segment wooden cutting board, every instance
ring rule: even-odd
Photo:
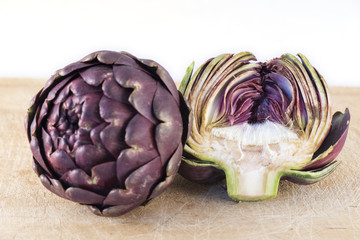
[[[360,88],[331,87],[334,110],[343,110],[348,106],[352,117],[347,141],[338,159],[342,162],[332,175],[317,184],[303,186],[284,181],[280,184],[277,198],[261,202],[236,203],[228,198],[225,190],[219,185],[201,185],[190,182],[178,176],[170,187],[160,196],[144,207],[140,207],[122,216],[115,218],[107,218],[94,215],[84,206],[59,198],[45,189],[31,168],[32,155],[26,137],[23,122],[30,100],[44,84],[46,80],[32,79],[0,79],[0,228],[0,239],[108,239],[182,239],[313,239],[360,239]]]

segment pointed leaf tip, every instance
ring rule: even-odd
[[[193,73],[194,64],[195,64],[193,60],[192,62],[188,67],[186,70],[186,72],[181,83],[179,87],[179,92],[180,90],[181,94],[184,94],[186,88],[190,79],[191,79],[192,71]]]

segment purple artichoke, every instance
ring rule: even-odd
[[[71,64],[56,72],[47,82],[45,86],[32,100],[25,122],[26,131],[34,158],[33,167],[47,189],[63,198],[87,205],[94,214],[106,216],[117,216],[123,214],[157,196],[172,182],[180,164],[183,147],[187,137],[189,119],[189,110],[168,72],[156,62],[137,58],[125,52],[100,51],[91,54],[79,61]]]
[[[350,122],[350,114],[347,108],[344,113],[337,112],[332,116],[331,104],[327,86],[323,78],[302,54],[298,54],[299,59],[289,53],[265,63],[256,62],[256,58],[249,51],[236,54],[223,54],[204,63],[191,78],[193,63],[189,68],[180,87],[181,91],[193,111],[193,122],[189,138],[185,146],[183,162],[179,171],[182,176],[196,182],[209,183],[226,178],[227,190],[230,197],[237,201],[257,201],[275,197],[281,177],[303,185],[317,182],[332,172],[339,162],[335,160],[345,142]]]

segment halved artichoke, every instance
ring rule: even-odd
[[[34,158],[33,167],[40,178],[43,185],[52,192],[64,198],[89,206],[90,210],[96,214],[106,216],[117,216],[123,214],[157,196],[172,182],[178,170],[184,145],[188,134],[189,110],[168,72],[156,62],[137,58],[125,52],[99,51],[90,54],[78,62],[73,63],[58,71],[48,80],[45,86],[33,99],[26,118],[25,126]]]
[[[183,160],[179,173],[190,180],[203,183],[211,183],[226,177],[228,196],[237,201],[256,201],[276,197],[280,179],[284,178],[300,184],[309,184],[317,182],[332,172],[339,162],[334,160],[344,145],[349,126],[350,116],[348,108],[344,113],[337,112],[332,116],[331,103],[327,86],[323,78],[302,54],[298,54],[298,58],[288,53],[265,63],[257,62],[255,56],[248,52],[242,52],[238,54],[224,54],[208,60],[192,75],[193,63],[188,69],[183,81],[180,86],[180,90],[189,103],[194,115],[190,136],[186,144]]]

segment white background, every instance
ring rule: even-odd
[[[189,0],[174,1],[168,0],[129,0],[125,1],[105,0],[87,1],[63,0],[59,1],[43,0],[0,0],[0,77],[17,77],[48,78],[58,69],[85,56],[89,53],[98,50],[127,51],[140,58],[149,58],[158,62],[166,68],[175,80],[180,81],[187,67],[194,59],[196,68],[209,58],[222,53],[233,53],[243,51],[250,51],[257,56],[259,61],[265,61],[287,52],[294,54],[302,52],[325,78],[329,85],[360,86],[360,0],[319,1],[313,0],[291,1],[272,1],[258,0],[254,1],[216,0],[203,1]]]

